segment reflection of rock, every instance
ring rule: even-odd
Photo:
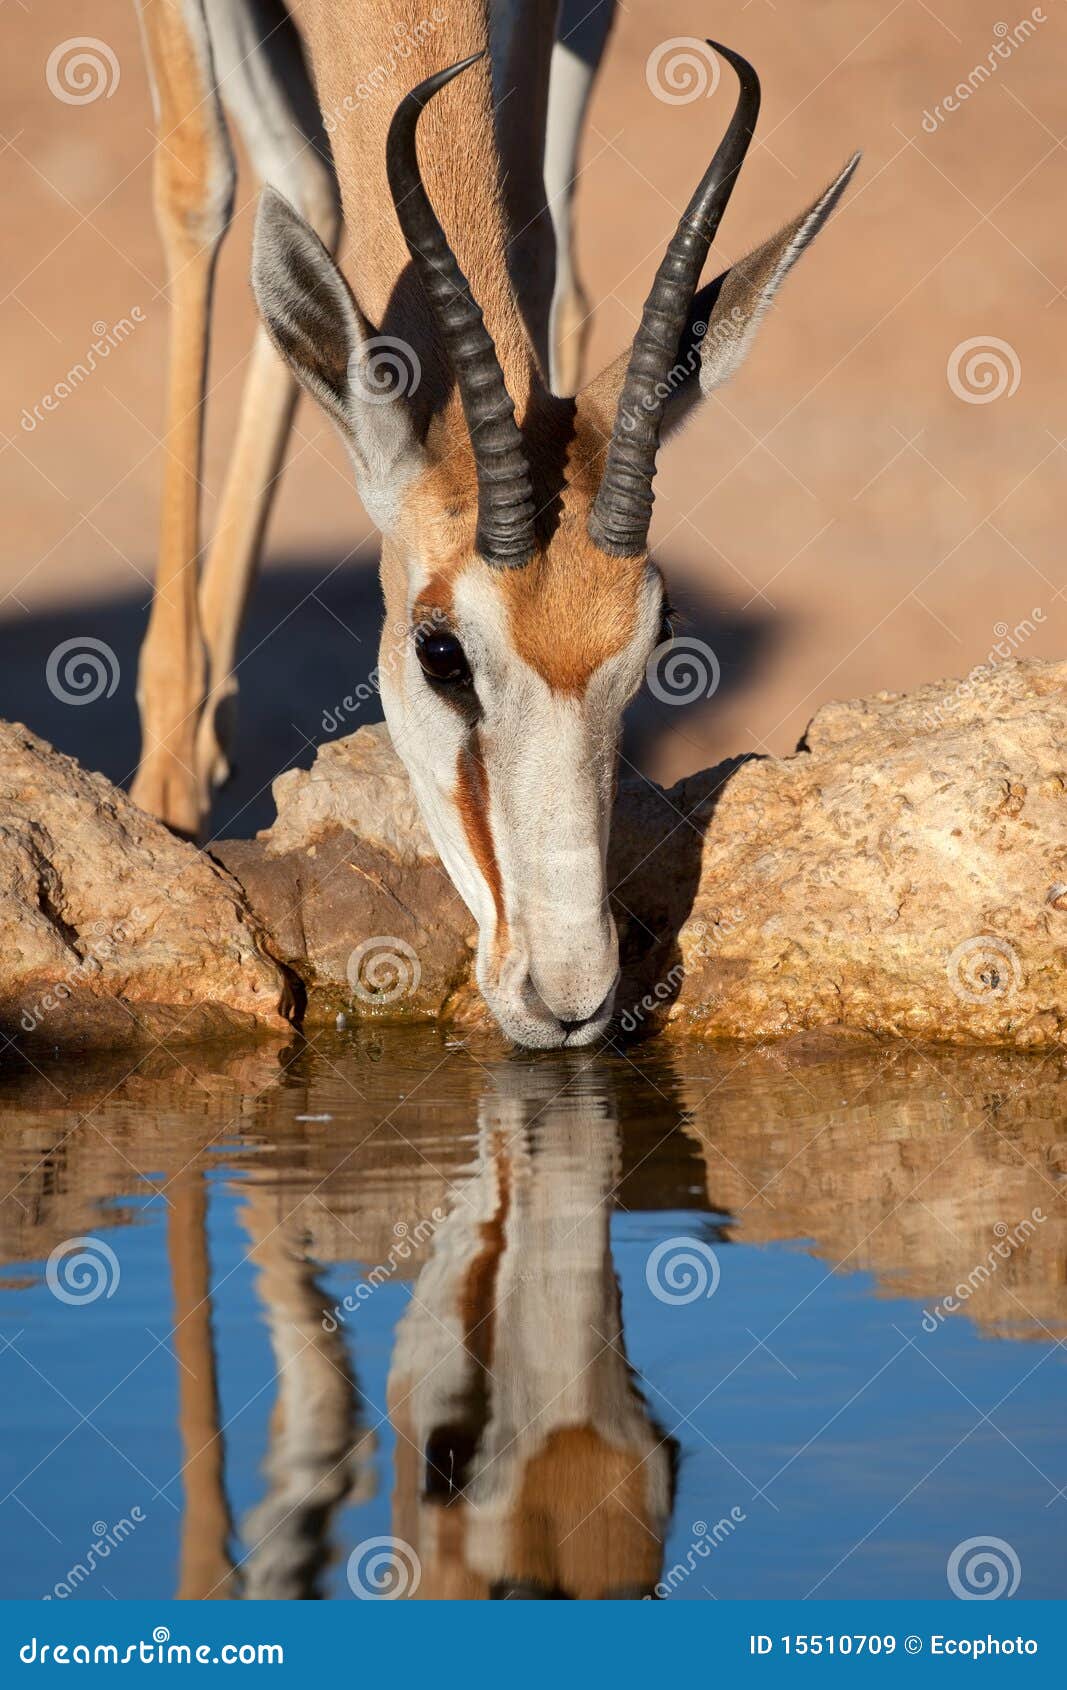
[[[1067,1065],[1008,1053],[857,1049],[850,1055],[827,1048],[817,1035],[763,1049],[701,1056],[699,1081],[680,1083],[682,1103],[705,1158],[709,1205],[732,1216],[728,1235],[743,1243],[806,1238],[829,1272],[865,1271],[877,1277],[879,1294],[919,1300],[940,1322],[962,1312],[988,1333],[1049,1339],[1067,1337],[1067,1146],[1062,1124],[1067,1103]]]
[[[793,757],[753,759],[692,776],[665,793],[646,781],[622,786],[613,830],[609,876],[625,950],[619,1013],[624,1031],[665,1028],[703,1038],[767,1039],[825,1025],[935,1042],[1053,1048],[1067,1032],[1067,664],[1016,661],[969,680],[824,707]],[[54,984],[84,963],[87,928],[124,922],[139,899],[150,915],[47,1027],[52,1037],[93,1020],[103,1040],[128,1027],[131,1001],[143,1028],[195,1032],[258,1017],[276,1025],[284,989],[257,933],[269,932],[272,952],[304,980],[312,1021],[334,1013],[485,1024],[489,1017],[471,981],[471,919],[434,856],[383,726],[326,746],[310,772],[292,771],[275,782],[279,819],[254,841],[225,843],[213,853],[244,889],[251,916],[243,915],[235,883],[141,815],[118,793],[17,729],[6,730],[7,850],[16,891],[6,906],[9,936],[0,995],[11,1032],[42,982]],[[353,983],[353,959],[369,941],[385,956],[385,970]]]
[[[233,881],[205,855],[175,838],[99,775],[89,774],[20,727],[2,726],[0,738],[0,1033],[34,1045],[143,1042],[160,1038],[191,1040],[255,1029],[257,1022],[282,1028],[289,997],[287,982]]]
[[[412,1228],[448,1197],[449,1183],[472,1156],[468,1138],[483,1075],[477,1063],[461,1063],[449,1087],[450,1105],[444,1112],[435,1092],[423,1098],[418,1087],[425,1074],[399,1046],[383,1061],[377,1039],[359,1032],[353,1040],[325,1040],[326,1068],[315,1052],[261,1041],[171,1053],[159,1048],[140,1058],[131,1073],[128,1053],[111,1052],[79,1058],[76,1096],[70,1099],[70,1065],[0,1069],[0,1264],[43,1260],[65,1238],[144,1221],[139,1208],[124,1201],[133,1193],[139,1201],[207,1156],[220,1139],[232,1146],[231,1165],[255,1169],[261,1159],[273,1177],[262,1186],[261,1203],[274,1201],[279,1225],[308,1192],[302,1215],[310,1254],[320,1261],[385,1262],[395,1241],[398,1218]],[[425,1246],[419,1244],[397,1268],[398,1280],[416,1274]],[[413,1091],[400,1128],[396,1118],[397,1087]],[[336,1122],[349,1124],[355,1138],[338,1151]],[[441,1060],[436,1036],[429,1034],[434,1064]]]

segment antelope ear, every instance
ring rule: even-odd
[[[267,186],[261,194],[253,240],[252,284],[259,311],[271,340],[302,386],[314,397],[338,427],[353,459],[360,494],[371,518],[384,530],[393,524],[403,486],[425,463],[408,402],[419,382],[420,368],[415,351],[397,338],[377,335],[364,317],[340,269],[314,230],[274,188]]]
[[[678,359],[666,379],[672,391],[667,398],[662,435],[664,441],[687,419],[699,401],[731,378],[744,362],[762,320],[787,274],[828,220],[853,175],[861,155],[857,152],[823,194],[805,211],[745,258],[697,291],[680,341]],[[593,407],[600,425],[610,432],[629,359],[628,351],[582,392],[579,403]]]

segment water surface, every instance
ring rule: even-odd
[[[370,1030],[291,1045],[150,1055],[0,1070],[0,1345],[4,1595],[72,1599],[342,1597],[378,1590],[423,1597],[939,1597],[983,1571],[959,1545],[996,1538],[994,1581],[1027,1597],[1067,1596],[1062,1540],[1067,1520],[1067,1075],[1063,1061],[969,1053],[834,1049],[811,1040],[772,1050],[644,1048],[595,1056],[489,1056],[429,1031]]]

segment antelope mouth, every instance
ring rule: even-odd
[[[607,1035],[613,1023],[615,997],[619,976],[617,967],[610,987],[590,1014],[581,1014],[581,1004],[567,1005],[567,1013],[558,1013],[546,1003],[525,971],[521,982],[509,985],[505,980],[483,982],[481,988],[486,1002],[501,1030],[519,1046],[533,1050],[577,1049],[592,1046]]]

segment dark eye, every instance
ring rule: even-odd
[[[455,635],[445,632],[430,632],[416,641],[416,653],[424,674],[434,682],[453,685],[465,685],[471,682],[471,672],[462,645]]]

